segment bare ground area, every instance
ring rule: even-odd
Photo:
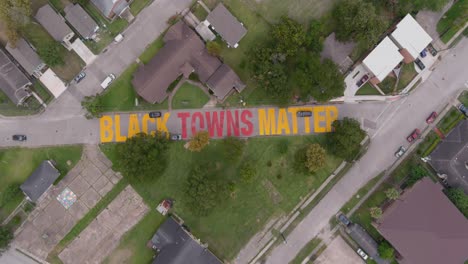
[[[332,264],[339,263],[356,264],[360,264],[365,263],[344,240],[341,236],[337,236],[327,247],[326,250],[322,252],[314,262],[314,263],[319,264]]]

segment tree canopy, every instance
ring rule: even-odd
[[[399,198],[400,194],[397,189],[394,188],[390,188],[385,191],[385,193],[387,198],[393,200],[397,200]]]
[[[450,188],[447,192],[448,197],[454,204],[465,216],[466,217],[468,217],[468,197],[461,188]]]
[[[87,111],[86,117],[89,119],[96,117],[96,118],[101,117],[101,113],[103,112],[102,101],[102,96],[98,94],[94,95],[96,96],[85,96],[83,101],[81,103],[82,107],[86,109]]]
[[[394,249],[391,245],[386,242],[383,242],[379,244],[378,248],[378,252],[381,258],[386,259],[390,259],[390,260],[394,258]]]
[[[292,56],[296,54],[299,49],[305,42],[306,38],[305,29],[301,24],[290,18],[283,16],[278,23],[273,25],[271,32],[272,39],[277,53],[285,54],[287,56]]]
[[[306,151],[306,159],[305,166],[308,168],[309,172],[315,172],[320,169],[324,167],[326,162],[326,151],[318,144],[312,144],[310,145],[309,145]]]
[[[361,147],[360,143],[365,138],[365,132],[361,129],[360,124],[357,120],[350,118],[345,117],[343,120],[335,120],[332,125],[333,129],[333,133],[328,133],[327,136],[330,148],[333,154],[344,159],[348,161],[352,161],[360,151]]]
[[[341,41],[345,41],[354,40],[365,44],[366,45],[370,45],[377,42],[379,37],[384,31],[386,26],[372,3],[366,2],[362,0],[345,0],[347,1],[342,1],[336,4],[332,15],[336,24],[335,31],[337,39]]]
[[[167,165],[167,155],[166,151],[169,143],[167,135],[158,131],[155,135],[151,135],[143,133],[139,133],[132,137],[127,139],[125,143],[118,145],[117,151],[118,155],[118,168],[131,179],[135,179],[144,182],[146,179],[159,177],[165,170]]]
[[[205,146],[209,144],[209,135],[208,131],[199,131],[194,135],[193,134],[192,138],[189,142],[188,149],[193,152],[200,152]]]
[[[3,226],[0,225],[0,253],[8,249],[10,243],[13,238],[13,233],[9,227]]]

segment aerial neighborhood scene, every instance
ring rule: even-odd
[[[468,0],[459,0],[83,0],[0,0],[0,264],[307,264],[468,264]]]

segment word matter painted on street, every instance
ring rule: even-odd
[[[159,118],[150,118],[148,113],[139,113],[104,115],[100,119],[100,136],[101,142],[122,142],[138,133],[153,133],[159,131],[176,134],[181,134],[183,139],[188,139],[198,131],[207,130],[212,138],[220,138],[229,136],[242,137],[279,135],[292,135],[331,132],[331,123],[338,118],[338,109],[334,106],[308,106],[304,107],[274,108],[272,107],[243,109],[191,110],[166,112]],[[297,117],[297,111],[312,111],[312,117]]]

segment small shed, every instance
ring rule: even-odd
[[[247,34],[247,30],[242,23],[238,21],[236,17],[221,3],[219,3],[214,10],[209,13],[206,19],[208,23],[203,22],[207,24],[209,23],[213,29],[225,40],[229,47],[233,47],[236,48],[241,39]]]
[[[45,193],[57,178],[59,177],[60,173],[54,166],[50,160],[44,160],[39,166],[30,176],[20,187],[20,188],[26,196],[28,200],[33,202],[37,202],[41,196]]]

